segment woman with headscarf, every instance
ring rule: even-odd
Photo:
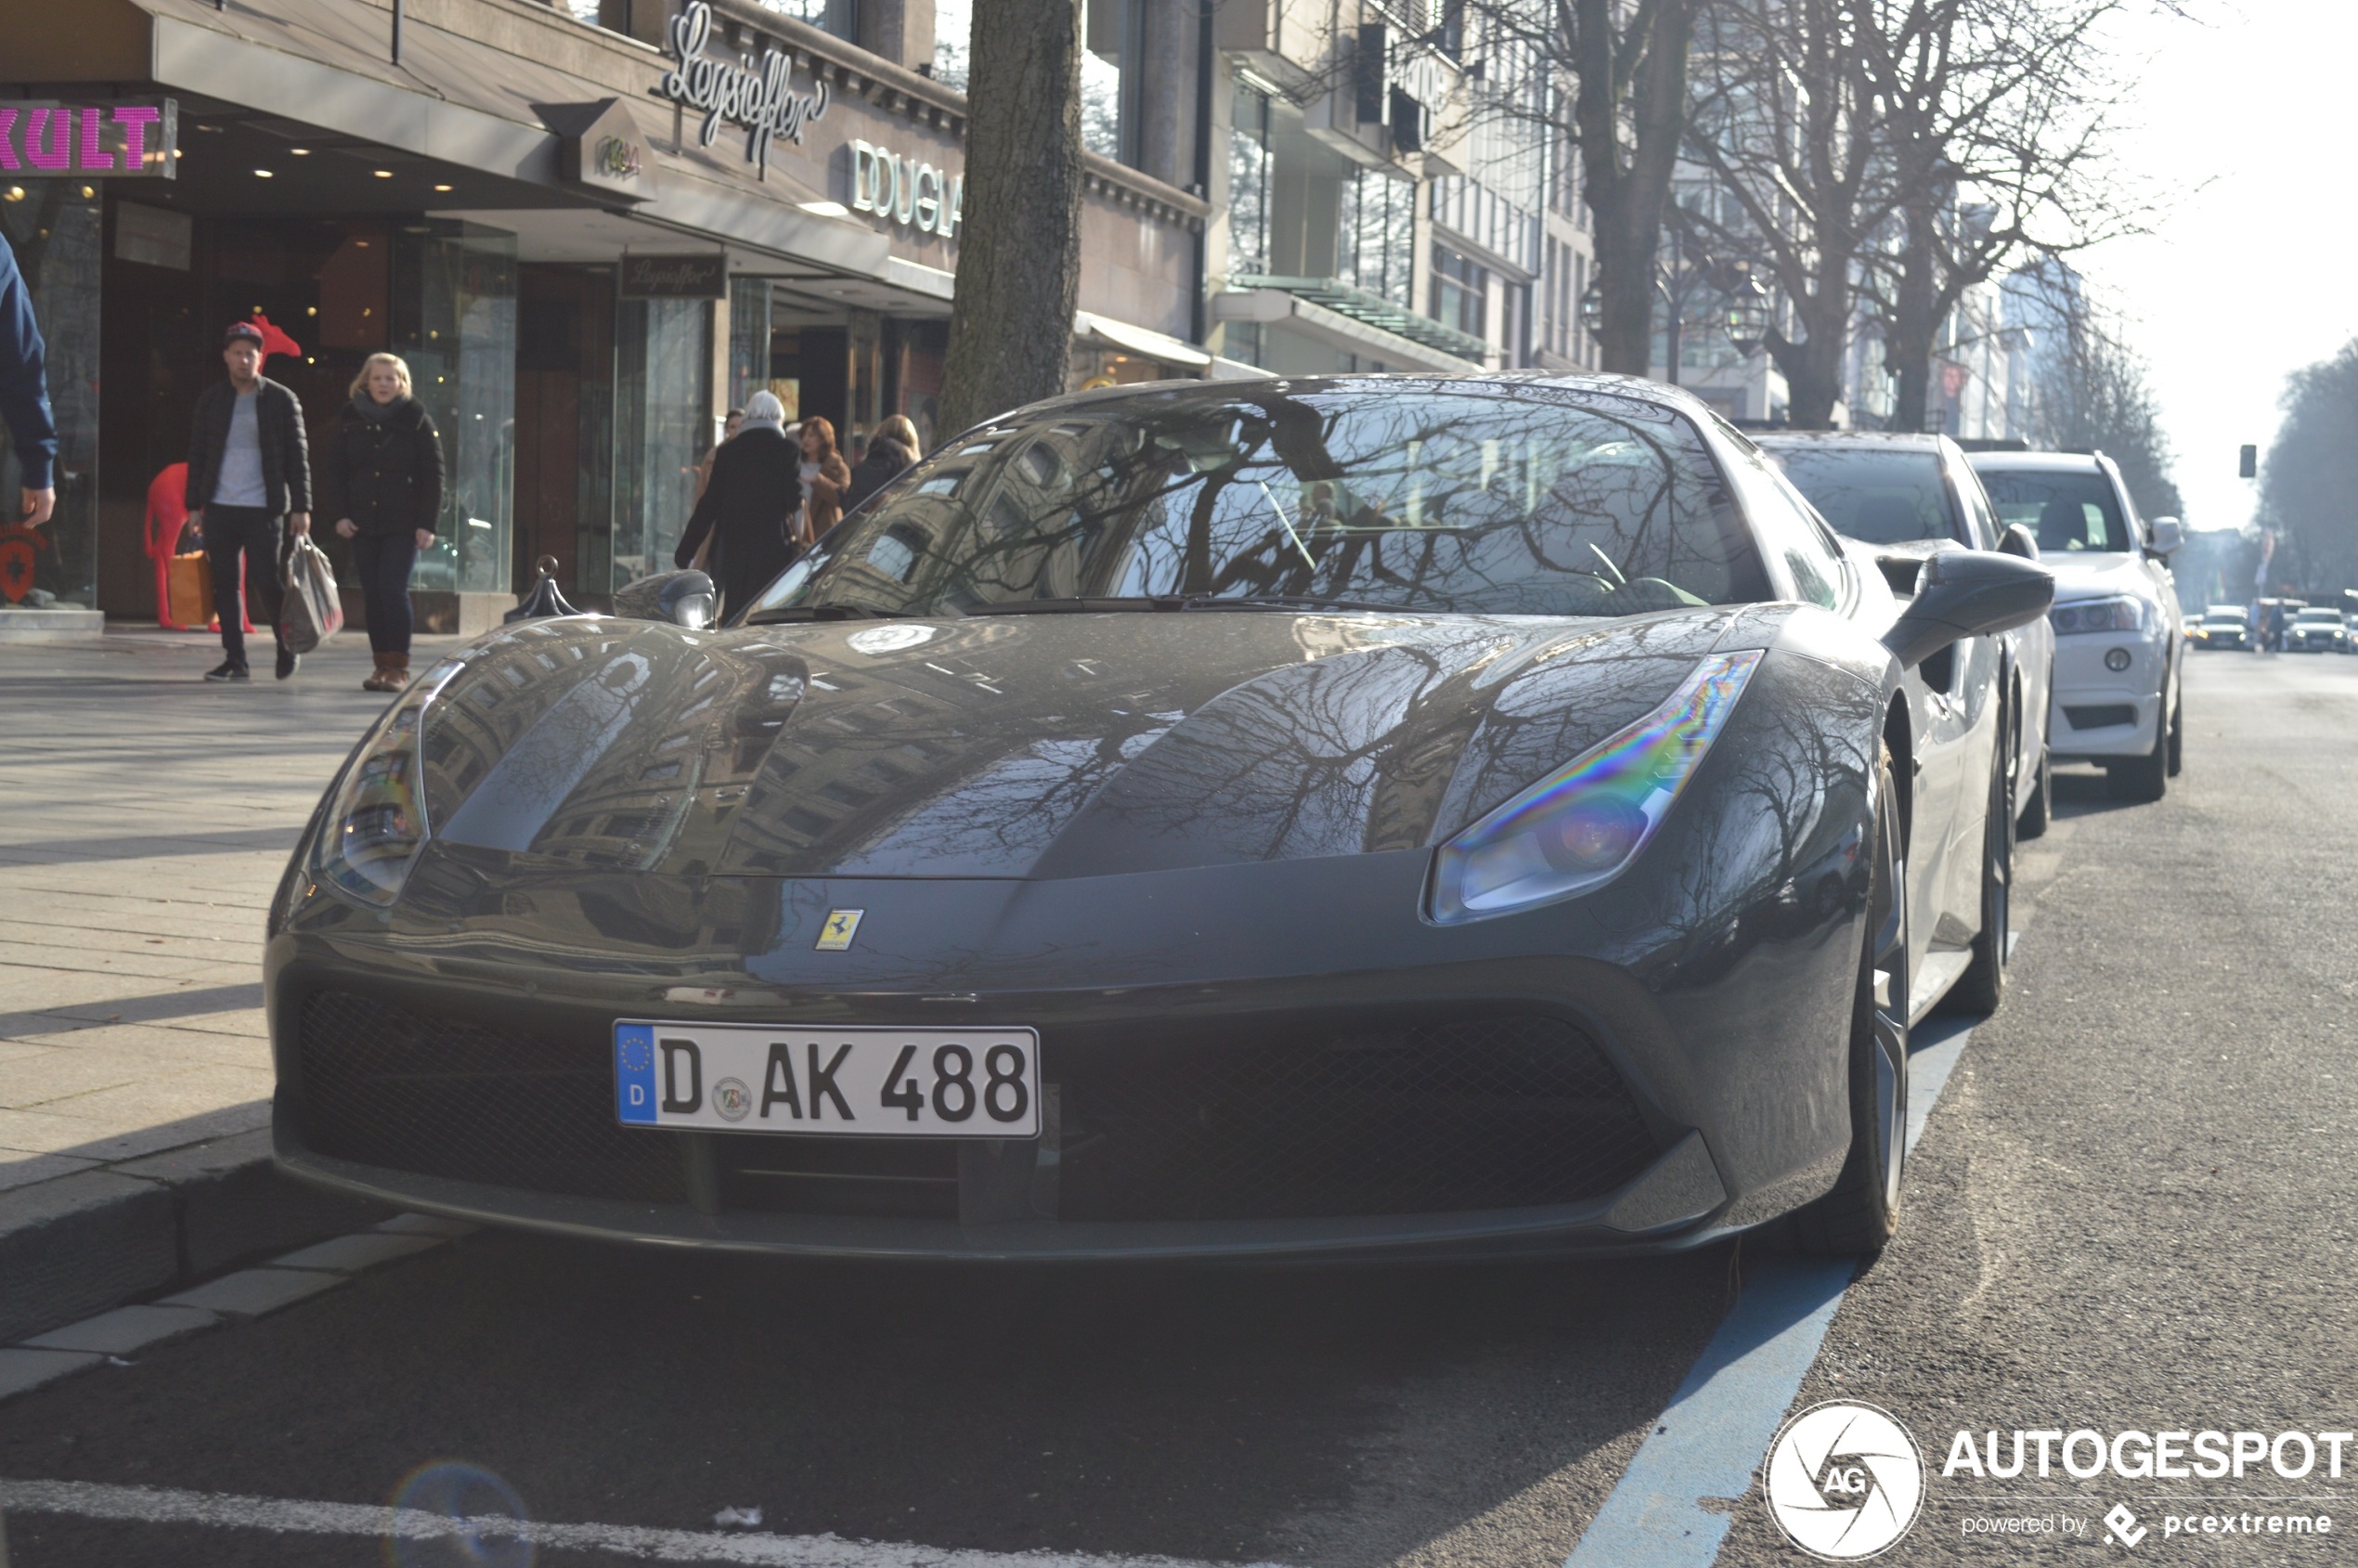
[[[805,420],[800,426],[801,460],[798,466],[798,476],[805,499],[801,544],[814,543],[840,520],[844,508],[844,497],[851,483],[850,471],[836,449],[835,430],[829,421],[816,416]]]
[[[905,415],[894,415],[884,421],[871,437],[861,461],[851,470],[851,481],[843,499],[845,511],[855,509],[913,465],[917,455],[914,427]]]
[[[739,434],[717,448],[709,482],[697,503],[675,551],[675,564],[685,570],[709,536],[713,544],[706,565],[719,590],[724,613],[744,605],[792,561],[794,551],[788,535],[802,495],[795,443],[784,433],[784,407],[773,394],[762,389],[748,398]]]

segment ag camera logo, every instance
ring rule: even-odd
[[[1790,1419],[1771,1443],[1762,1487],[1769,1516],[1792,1545],[1823,1561],[1846,1562],[1873,1558],[1900,1540],[1914,1524],[1924,1497],[1924,1464],[1915,1442],[1896,1419],[1877,1406],[1850,1401],[1828,1401],[1808,1407]]]

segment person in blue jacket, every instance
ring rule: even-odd
[[[33,313],[32,298],[8,243],[0,238],[0,421],[5,421],[22,471],[20,499],[16,521],[35,527],[48,521],[55,505],[54,469],[58,434],[45,383],[45,347]]]

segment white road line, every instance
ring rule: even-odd
[[[1279,1568],[1272,1563],[1216,1564],[1163,1557],[934,1549],[915,1544],[849,1540],[830,1535],[793,1536],[756,1533],[720,1533],[585,1523],[523,1522],[497,1516],[460,1519],[421,1510],[86,1483],[0,1480],[0,1515],[9,1510],[162,1525],[194,1525],[300,1535],[410,1540],[527,1540],[541,1548],[607,1554],[665,1562],[784,1565],[794,1568]]]

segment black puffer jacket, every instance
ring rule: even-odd
[[[444,481],[443,460],[435,428],[421,403],[407,395],[395,403],[382,419],[370,419],[351,400],[342,407],[319,450],[318,516],[330,525],[347,517],[355,521],[360,535],[388,535],[414,529],[436,530],[440,513]]]

